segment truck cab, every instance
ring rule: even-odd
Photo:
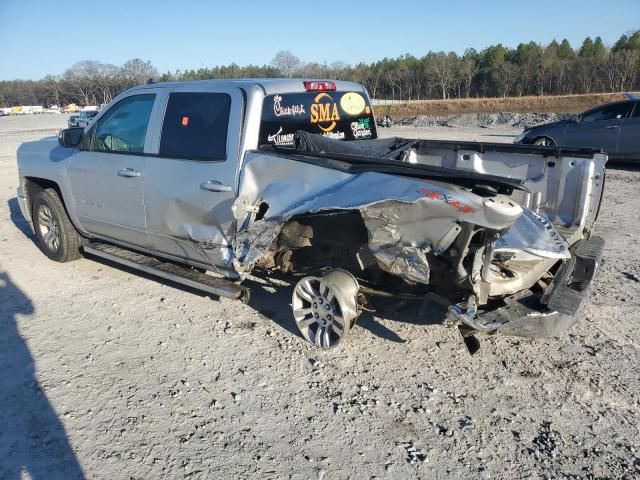
[[[236,276],[230,268],[230,240],[236,230],[236,221],[230,208],[236,197],[245,152],[266,145],[293,145],[293,134],[301,129],[320,133],[328,137],[352,140],[377,138],[376,129],[368,96],[361,85],[349,82],[306,82],[291,80],[232,80],[152,84],[133,88],[114,99],[83,132],[81,142],[74,151],[55,146],[51,154],[64,158],[65,162],[57,164],[61,190],[74,225],[85,235],[148,250]],[[25,159],[32,145],[26,144],[21,150]],[[24,212],[28,217],[29,209],[21,195]]]
[[[575,323],[579,306],[587,294],[602,255],[603,241],[591,235],[603,192],[606,155],[594,150],[465,142],[440,142],[399,138],[379,139],[369,97],[362,86],[353,82],[293,79],[242,79],[150,84],[130,89],[113,100],[86,128],[70,128],[53,138],[22,144],[18,151],[19,176],[18,199],[23,215],[33,224],[41,251],[54,261],[76,260],[82,251],[193,286],[204,285],[209,292],[247,299],[247,288],[238,286],[253,270],[277,270],[298,277],[292,299],[294,317],[303,337],[321,347],[332,348],[345,337],[363,306],[364,291],[435,298],[447,306],[450,317],[471,332],[554,335]],[[175,276],[177,265],[193,269]]]

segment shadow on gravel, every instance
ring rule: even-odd
[[[16,479],[25,478],[25,471],[32,480],[47,479],[81,479],[85,478],[68,439],[64,428],[42,390],[35,375],[34,361],[24,340],[17,327],[16,314],[32,314],[34,310],[31,300],[15,286],[5,272],[0,271],[0,386],[0,469],[0,479]]]
[[[36,237],[31,228],[28,221],[23,217],[19,207],[18,201],[16,197],[8,199],[7,203],[10,213],[10,218],[12,222],[26,237],[30,239],[35,243],[36,241]]]
[[[251,289],[249,306],[263,315],[294,336],[301,336],[291,313],[291,298],[293,286],[290,279],[283,275],[277,273],[273,274],[258,273],[256,277],[260,282],[249,279],[243,283]]]
[[[397,333],[378,322],[372,314],[368,312],[364,312],[357,320],[356,327],[361,327],[367,330],[373,334],[383,339],[398,343],[404,343],[405,341]]]

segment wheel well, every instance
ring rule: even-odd
[[[285,272],[327,267],[338,267],[346,269],[356,267],[356,254],[367,242],[367,232],[359,212],[355,211],[340,211],[330,213],[304,214],[293,218],[284,224],[278,236],[274,241],[268,253],[261,262],[263,266],[269,268],[278,267]]]
[[[334,210],[302,215],[294,217],[285,223],[270,248],[260,260],[258,266],[267,269],[277,269],[284,272],[315,275],[324,270],[331,268],[339,268],[350,272],[358,278],[381,284],[392,283],[398,284],[399,278],[382,270],[368,248],[368,232],[360,212],[356,210]]]
[[[548,135],[539,135],[532,139],[531,143],[533,144],[537,141],[541,139],[547,139],[554,143],[554,145],[558,145],[557,144],[556,140]]]
[[[60,189],[56,182],[46,179],[35,177],[25,177],[25,182],[24,186],[29,212],[32,208],[33,200],[38,193],[46,189],[51,188],[55,190],[66,209],[65,202]]]

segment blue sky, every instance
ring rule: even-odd
[[[305,61],[356,63],[362,61],[369,62],[406,53],[422,56],[429,50],[462,52],[468,47],[479,49],[500,42],[509,47],[532,40],[543,44],[567,37],[575,48],[587,36],[601,36],[606,44],[613,44],[621,34],[640,28],[640,0],[539,0],[483,1],[475,0],[441,1],[413,0],[325,1],[296,0],[264,1],[236,0],[232,2],[157,0],[153,1],[133,0],[0,0],[0,80],[23,78],[39,79],[48,74],[60,74],[75,62],[88,59],[119,65],[134,57],[150,60],[161,72],[236,62],[241,65],[270,63],[277,51],[287,49]]]

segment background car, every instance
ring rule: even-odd
[[[78,125],[78,121],[79,115],[71,115],[68,120],[68,127],[70,128],[79,126]]]
[[[552,145],[600,149],[606,152],[611,160],[640,160],[640,99],[632,96],[632,99],[596,107],[583,113],[572,119],[566,119],[525,129],[522,133],[514,139],[514,143],[541,145]]]
[[[76,122],[78,127],[86,127],[99,112],[97,110],[94,110],[90,111],[81,111],[78,117]]]

